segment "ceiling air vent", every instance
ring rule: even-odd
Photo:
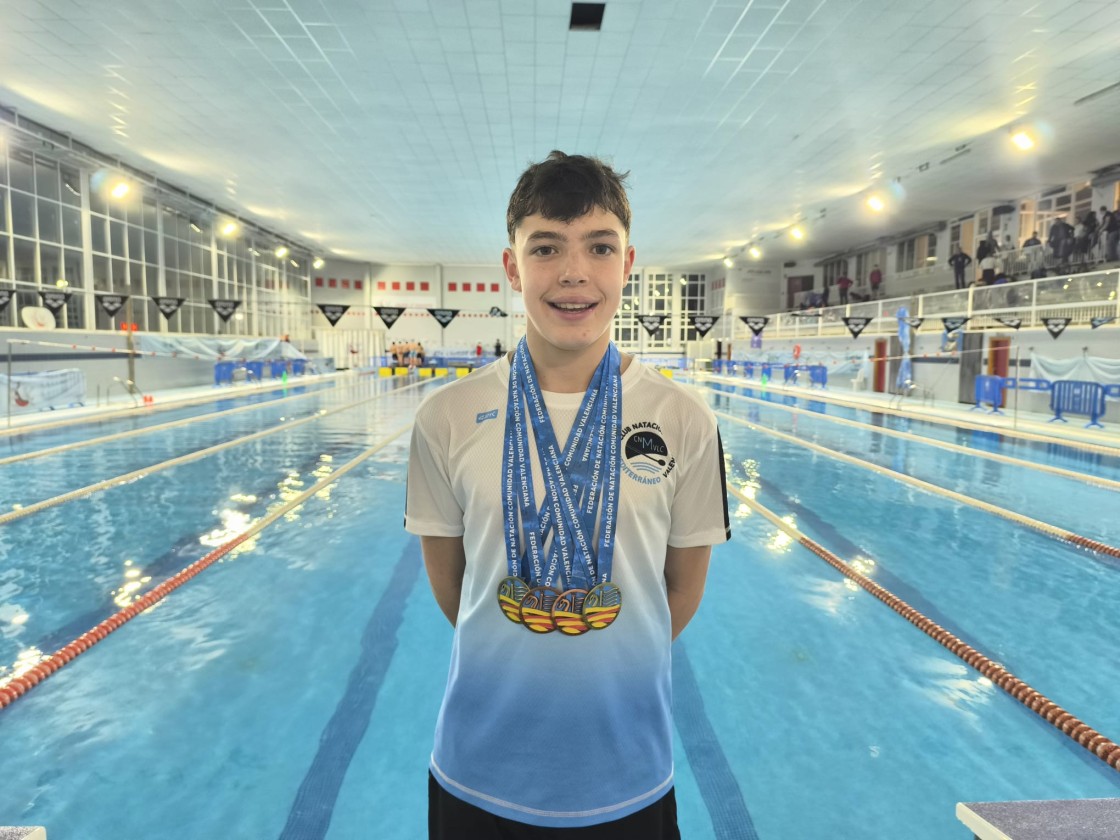
[[[600,31],[605,9],[605,3],[572,3],[570,22],[570,31]]]

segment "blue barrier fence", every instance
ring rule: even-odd
[[[972,410],[982,410],[985,402],[991,405],[991,413],[1002,414],[1001,408],[1003,401],[1003,394],[1006,381],[1004,377],[992,375],[978,375],[975,381],[975,405]]]
[[[1050,407],[1056,414],[1049,422],[1059,421],[1066,422],[1063,413],[1084,415],[1090,417],[1090,421],[1085,427],[1104,428],[1099,421],[1106,411],[1106,387],[1098,383],[1084,381],[1067,380],[1054,382],[1050,403]]]

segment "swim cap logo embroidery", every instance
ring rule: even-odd
[[[623,472],[634,480],[645,485],[656,485],[671,473],[677,463],[669,451],[660,426],[651,420],[631,424],[623,428]]]

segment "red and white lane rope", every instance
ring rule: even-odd
[[[371,448],[367,450],[289,501],[271,511],[242,533],[218,547],[162,583],[154,587],[127,607],[123,608],[27,670],[0,685],[0,709],[5,708],[63,667],[141,613],[150,608],[176,589],[208,568],[239,545],[254,536],[383,449],[411,428],[411,422],[395,430]]]
[[[851,566],[728,482],[727,487],[730,493],[743,504],[761,515],[783,532],[889,607],[1015,699],[1114,769],[1120,771],[1120,745],[1099,732],[963,641],[904,601]]]
[[[1120,558],[1120,548],[1069,531],[1053,525],[902,473],[763,426],[758,425],[726,413],[715,411],[716,416],[731,422],[812,450],[838,460],[864,468],[901,482],[909,484],[923,490],[984,511],[1028,527],[1055,538],[1109,556]]]
[[[315,421],[387,396],[394,396],[413,388],[417,388],[439,379],[428,379],[393,391],[383,392],[347,405],[328,410],[323,410],[309,417],[291,421],[220,444],[209,447],[102,481],[47,499],[24,506],[18,506],[8,512],[0,514],[0,526],[50,508],[143,478],[149,475],[201,459],[225,450]]]

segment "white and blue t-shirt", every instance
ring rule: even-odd
[[[503,531],[502,459],[510,363],[504,358],[427,396],[417,414],[411,444],[405,521],[408,532],[423,536],[463,537],[466,563],[447,688],[437,725],[430,770],[450,794],[500,816],[543,827],[579,827],[619,819],[646,807],[668,792],[673,778],[670,663],[671,629],[664,577],[665,548],[715,545],[729,538],[723,457],[715,417],[699,396],[634,360],[623,373],[620,488],[612,579],[622,590],[624,606],[613,625],[578,636],[534,633],[504,617],[496,600],[499,582],[509,574]],[[543,393],[558,441],[565,442],[583,394]],[[533,473],[537,500],[543,500],[542,472],[533,451]]]

